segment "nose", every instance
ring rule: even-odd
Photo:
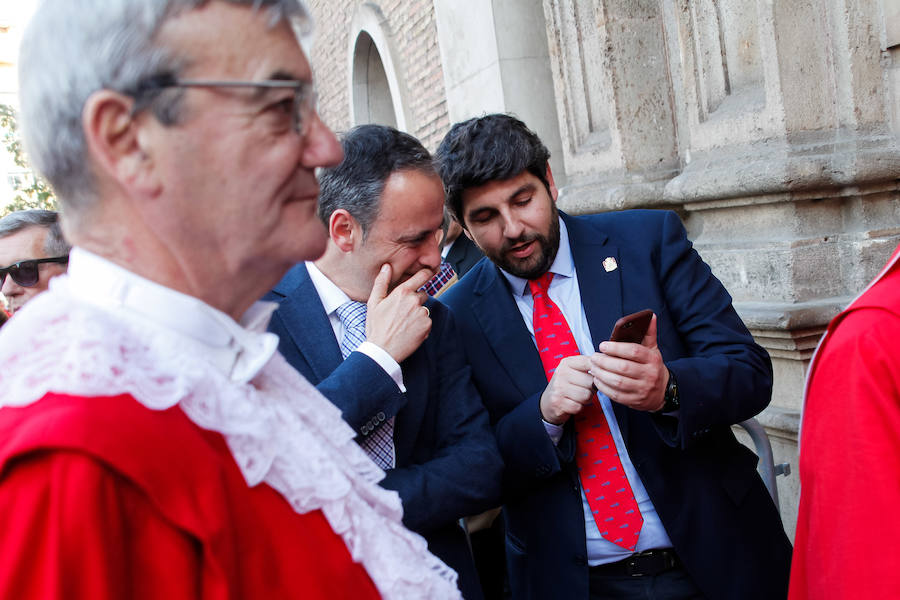
[[[316,112],[313,117],[313,121],[304,141],[304,146],[300,162],[307,168],[329,167],[335,166],[343,160],[343,150],[335,135]]]
[[[439,229],[436,234],[430,237],[423,246],[422,253],[418,261],[424,266],[435,272],[439,267],[441,262],[441,252],[440,241],[442,233]]]
[[[524,232],[524,227],[522,223],[506,210],[501,215],[503,222],[503,233],[504,237],[511,240],[518,239]]]

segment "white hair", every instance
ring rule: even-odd
[[[82,126],[82,110],[90,95],[102,88],[132,95],[144,80],[163,73],[177,73],[184,59],[157,44],[156,35],[166,21],[180,13],[198,8],[214,0],[41,0],[23,35],[19,58],[20,104],[21,126],[26,150],[32,166],[50,182],[64,208],[72,212],[88,207],[95,199],[93,174],[90,169]],[[311,15],[302,0],[223,0],[231,3],[251,6],[255,10],[268,10],[271,27],[287,20],[306,51],[312,31]],[[172,94],[160,94],[148,106],[164,124],[174,122],[180,94],[171,89]]]

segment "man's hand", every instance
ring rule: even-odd
[[[590,357],[577,355],[562,359],[542,395],[540,401],[540,408],[543,419],[549,423],[557,425],[563,425],[571,415],[577,414],[594,399],[593,379],[589,372],[591,365]]]
[[[376,278],[367,303],[366,339],[384,349],[398,364],[415,351],[427,337],[432,325],[428,309],[423,305],[427,297],[426,293],[416,291],[432,277],[433,273],[427,269],[423,269],[404,282],[400,284],[388,295],[387,291],[391,277],[391,266],[385,263]]]
[[[608,341],[600,344],[598,353],[594,353],[590,358],[594,386],[613,401],[638,410],[649,411],[659,411],[664,404],[664,398],[668,377],[668,370],[663,362],[661,354],[657,346],[657,318],[654,314],[646,334],[640,344]]]

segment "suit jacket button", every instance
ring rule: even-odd
[[[361,432],[365,435],[367,435],[369,433],[370,429],[368,424],[364,424],[361,428]]]
[[[383,422],[385,419],[385,415],[383,412],[379,412],[377,415],[378,422]]]

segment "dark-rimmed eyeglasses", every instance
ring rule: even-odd
[[[7,274],[9,275],[15,283],[23,287],[32,287],[38,283],[39,279],[39,265],[45,263],[59,263],[64,264],[68,262],[69,258],[67,255],[57,257],[38,259],[25,260],[17,262],[5,268],[0,268],[0,286],[4,285]]]
[[[179,79],[169,73],[142,80],[133,94],[137,99],[154,92],[170,88],[187,88],[191,87],[210,88],[220,87],[229,88],[236,88],[245,87],[250,88],[293,89],[292,129],[302,137],[307,135],[316,109],[317,95],[314,84],[307,81],[274,79],[256,81]]]

